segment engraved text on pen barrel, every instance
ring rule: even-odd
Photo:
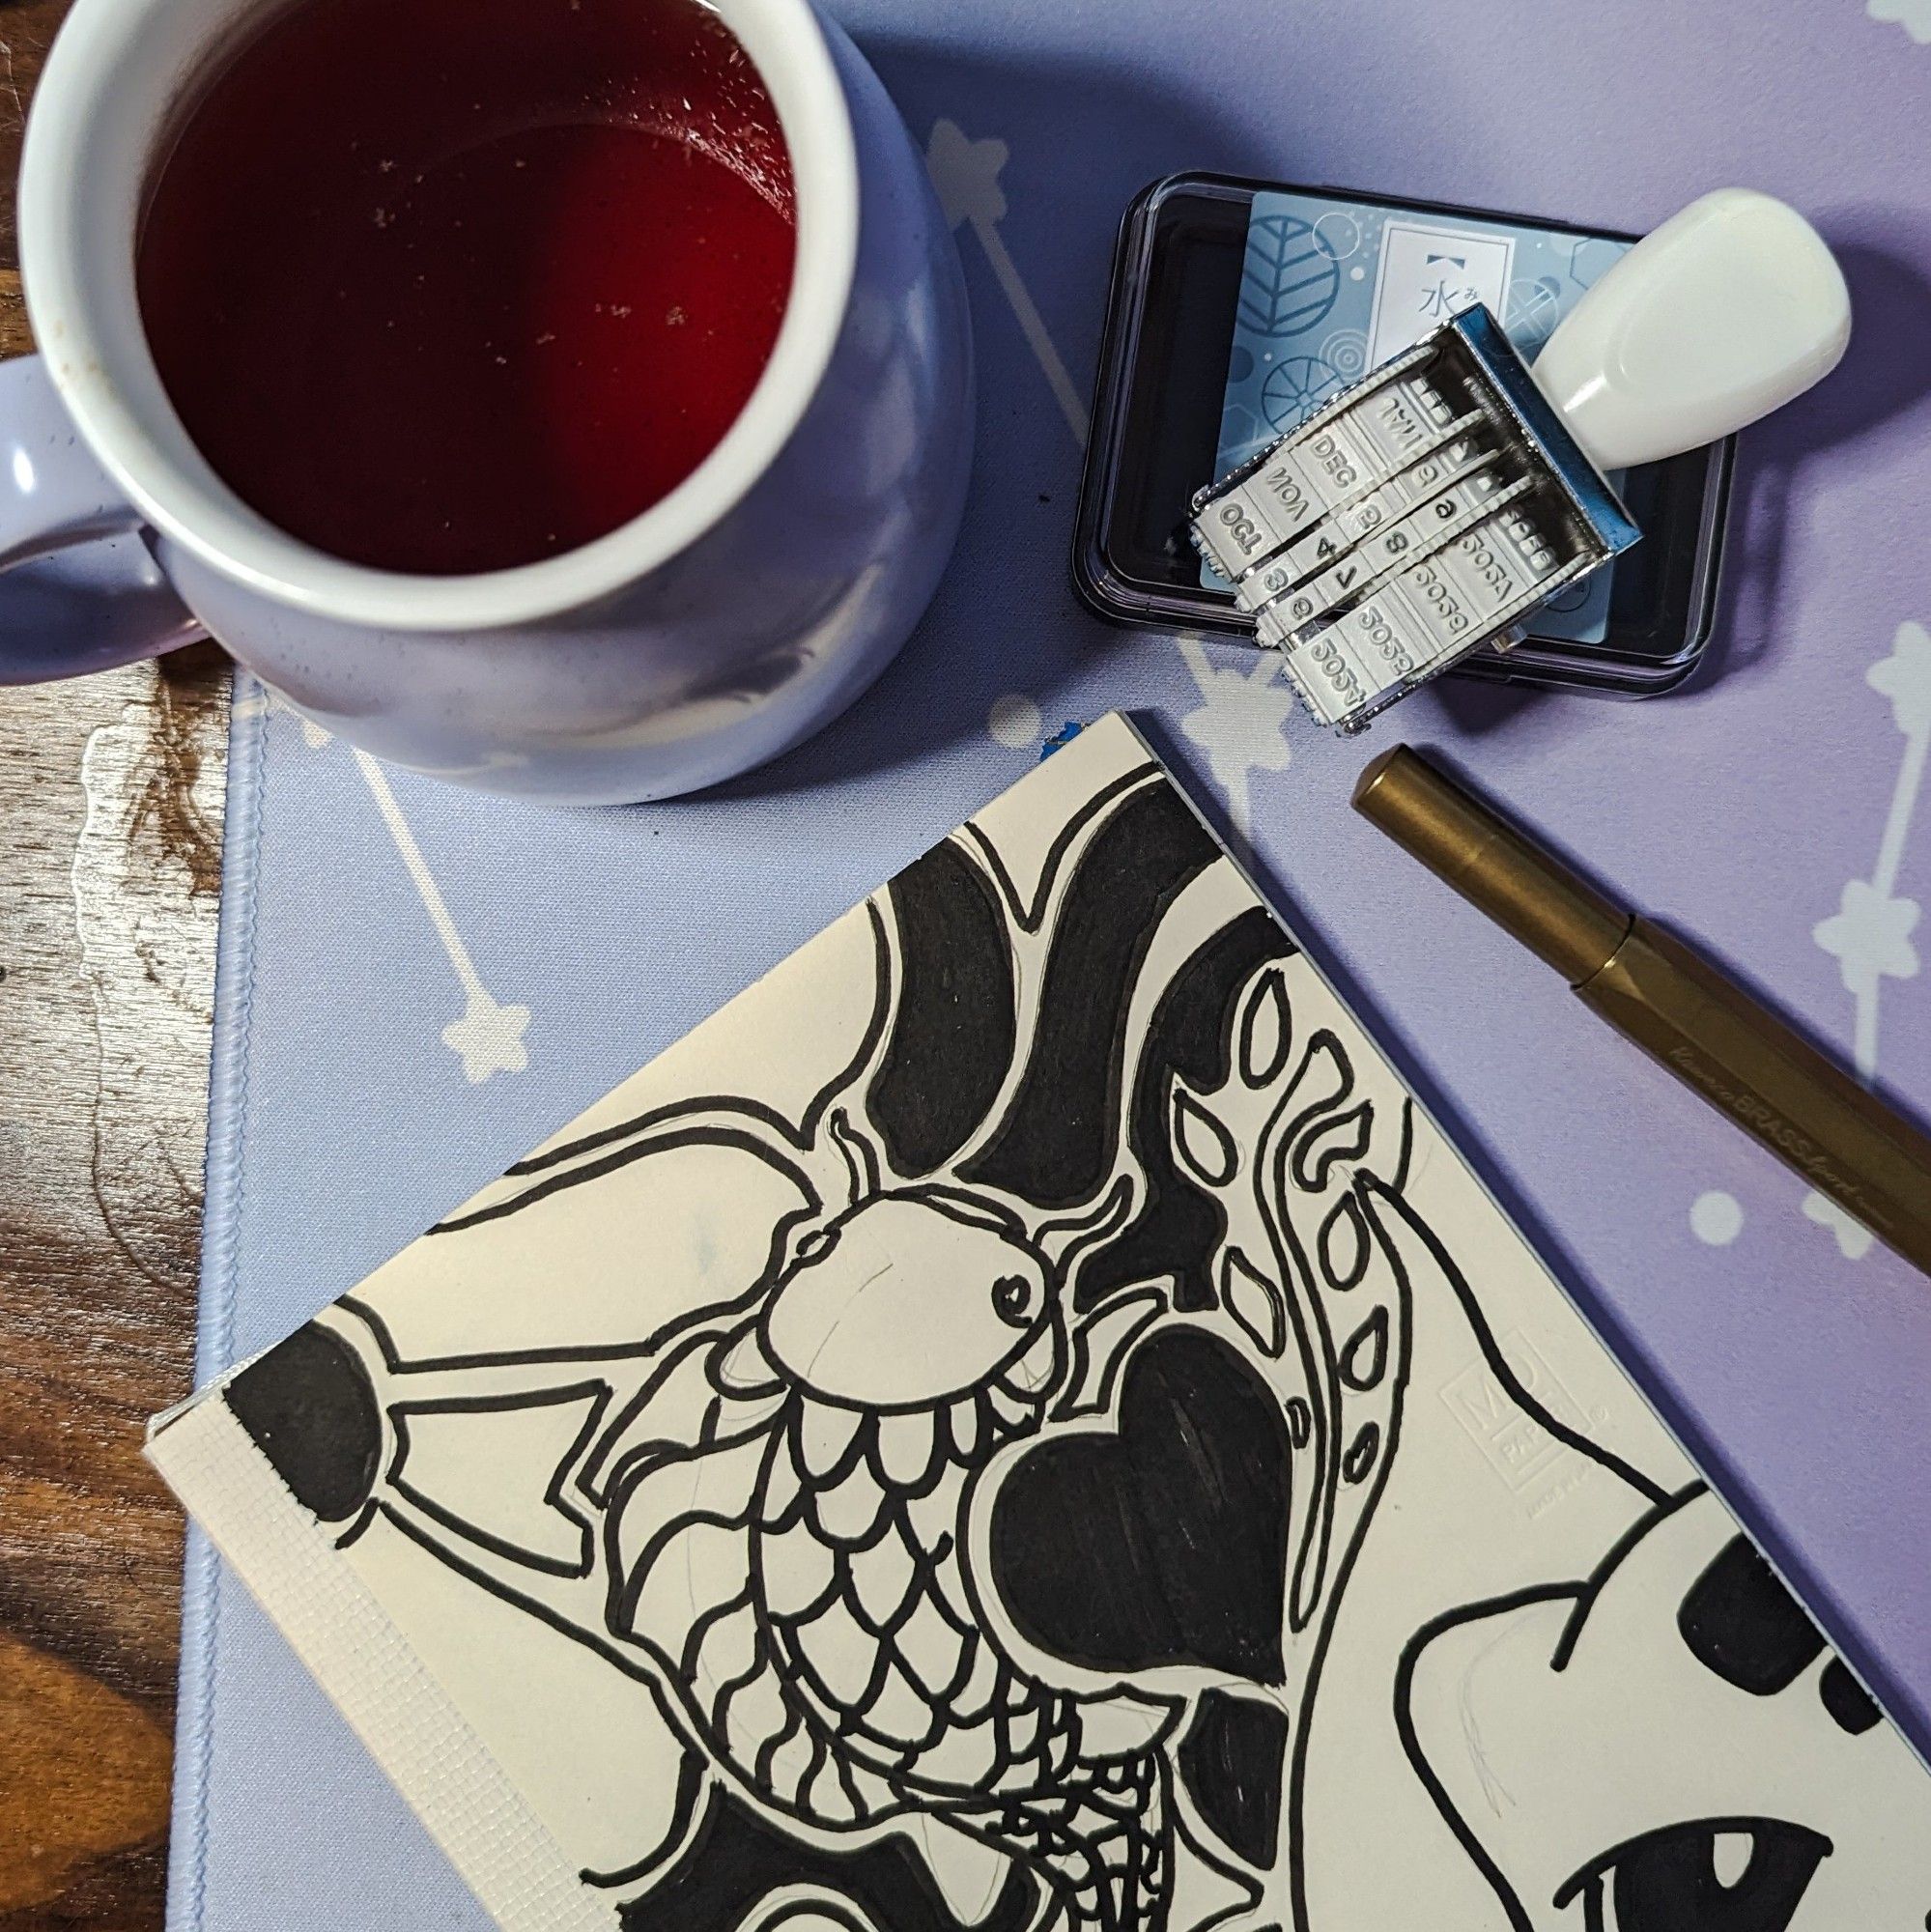
[[[1829,1153],[1754,1092],[1728,1084],[1721,1070],[1700,1057],[1691,1045],[1680,1043],[1667,1050],[1667,1062],[1841,1202],[1854,1207],[1880,1230],[1886,1221],[1881,1207],[1871,1203],[1858,1181],[1833,1163]]]
[[[1898,1137],[1894,1122],[1860,1085],[1761,1008],[1741,999],[1731,981],[1666,931],[1638,917],[1609,962],[1576,988],[1584,1000],[1690,1085],[1696,1088],[1793,1168],[1880,1236],[1914,1259],[1925,1251],[1926,1229],[1913,1180],[1925,1170]]]

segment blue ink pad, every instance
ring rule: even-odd
[[[1407,348],[1466,300],[1487,302],[1522,355],[1531,359],[1582,295],[1636,238],[1540,220],[1190,173],[1154,184],[1127,211],[1116,257],[1072,563],[1076,588],[1096,613],[1118,623],[1253,636],[1252,619],[1235,608],[1229,587],[1202,563],[1187,535],[1192,495],[1292,428],[1363,372]],[[1645,541],[1535,616],[1529,638],[1506,656],[1481,651],[1458,665],[1455,674],[1630,696],[1667,692],[1690,674],[1711,630],[1732,466],[1734,439],[1614,478]]]

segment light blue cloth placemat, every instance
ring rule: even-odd
[[[219,999],[201,1373],[276,1338],[1018,775],[1065,721],[1130,706],[1207,792],[1440,1114],[1609,1328],[1642,1334],[1641,1372],[1785,1565],[1920,1740],[1931,1730],[1931,1291],[1580,1010],[1556,980],[1347,811],[1353,771],[1396,736],[1440,747],[1651,913],[1680,923],[1920,1111],[1931,1101],[1931,1003],[1913,928],[1931,869],[1931,635],[1922,521],[1931,496],[1931,178],[1916,162],[1931,104],[1931,0],[1708,1],[1527,10],[1510,0],[1299,0],[1291,8],[1080,0],[844,0],[839,8],[929,147],[965,255],[980,352],[980,460],[961,549],[932,612],[899,664],[847,720],[778,766],[706,799],[615,813],[543,813],[384,774],[245,688],[237,714]],[[1715,675],[1647,707],[1437,685],[1355,744],[1317,739],[1263,657],[1103,628],[1080,612],[1065,582],[1081,435],[1115,224],[1134,190],[1185,167],[1320,183],[1640,230],[1709,187],[1740,182],[1796,200],[1841,250],[1860,307],[1860,341],[1830,386],[1746,440]],[[239,1587],[196,1547],[188,1595],[171,1919],[176,1932],[480,1926],[480,1912]]]

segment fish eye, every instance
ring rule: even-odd
[[[993,1284],[992,1298],[995,1311],[1002,1321],[1015,1327],[1023,1327],[1029,1324],[1035,1310],[1034,1285],[1023,1276],[1009,1275],[1001,1278]]]
[[[1561,1887],[1553,1901],[1559,1911],[1579,1896],[1584,1900],[1587,1925],[1604,1932],[1646,1932],[1646,1928],[1693,1924],[1731,1925],[1753,1932],[1786,1932],[1821,1862],[1833,1850],[1831,1839],[1799,1826],[1762,1817],[1697,1821],[1651,1832],[1617,1847]]]

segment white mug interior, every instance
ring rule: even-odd
[[[38,90],[23,153],[18,209],[20,254],[29,316],[53,382],[95,455],[154,526],[214,569],[269,597],[339,621],[388,630],[460,632],[526,624],[589,605],[650,574],[728,513],[785,444],[823,378],[850,298],[857,257],[860,191],[853,130],[841,84],[809,0],[704,0],[738,38],[768,88],[790,156],[797,213],[796,258],[787,307],[767,366],[741,412],[704,461],[666,497],[609,534],[557,556],[497,572],[441,577],[384,572],[332,557],[281,531],[232,492],[196,449],[168,398],[148,345],[136,293],[136,238],[153,167],[182,104],[243,36],[294,0],[77,0],[57,40]]]

